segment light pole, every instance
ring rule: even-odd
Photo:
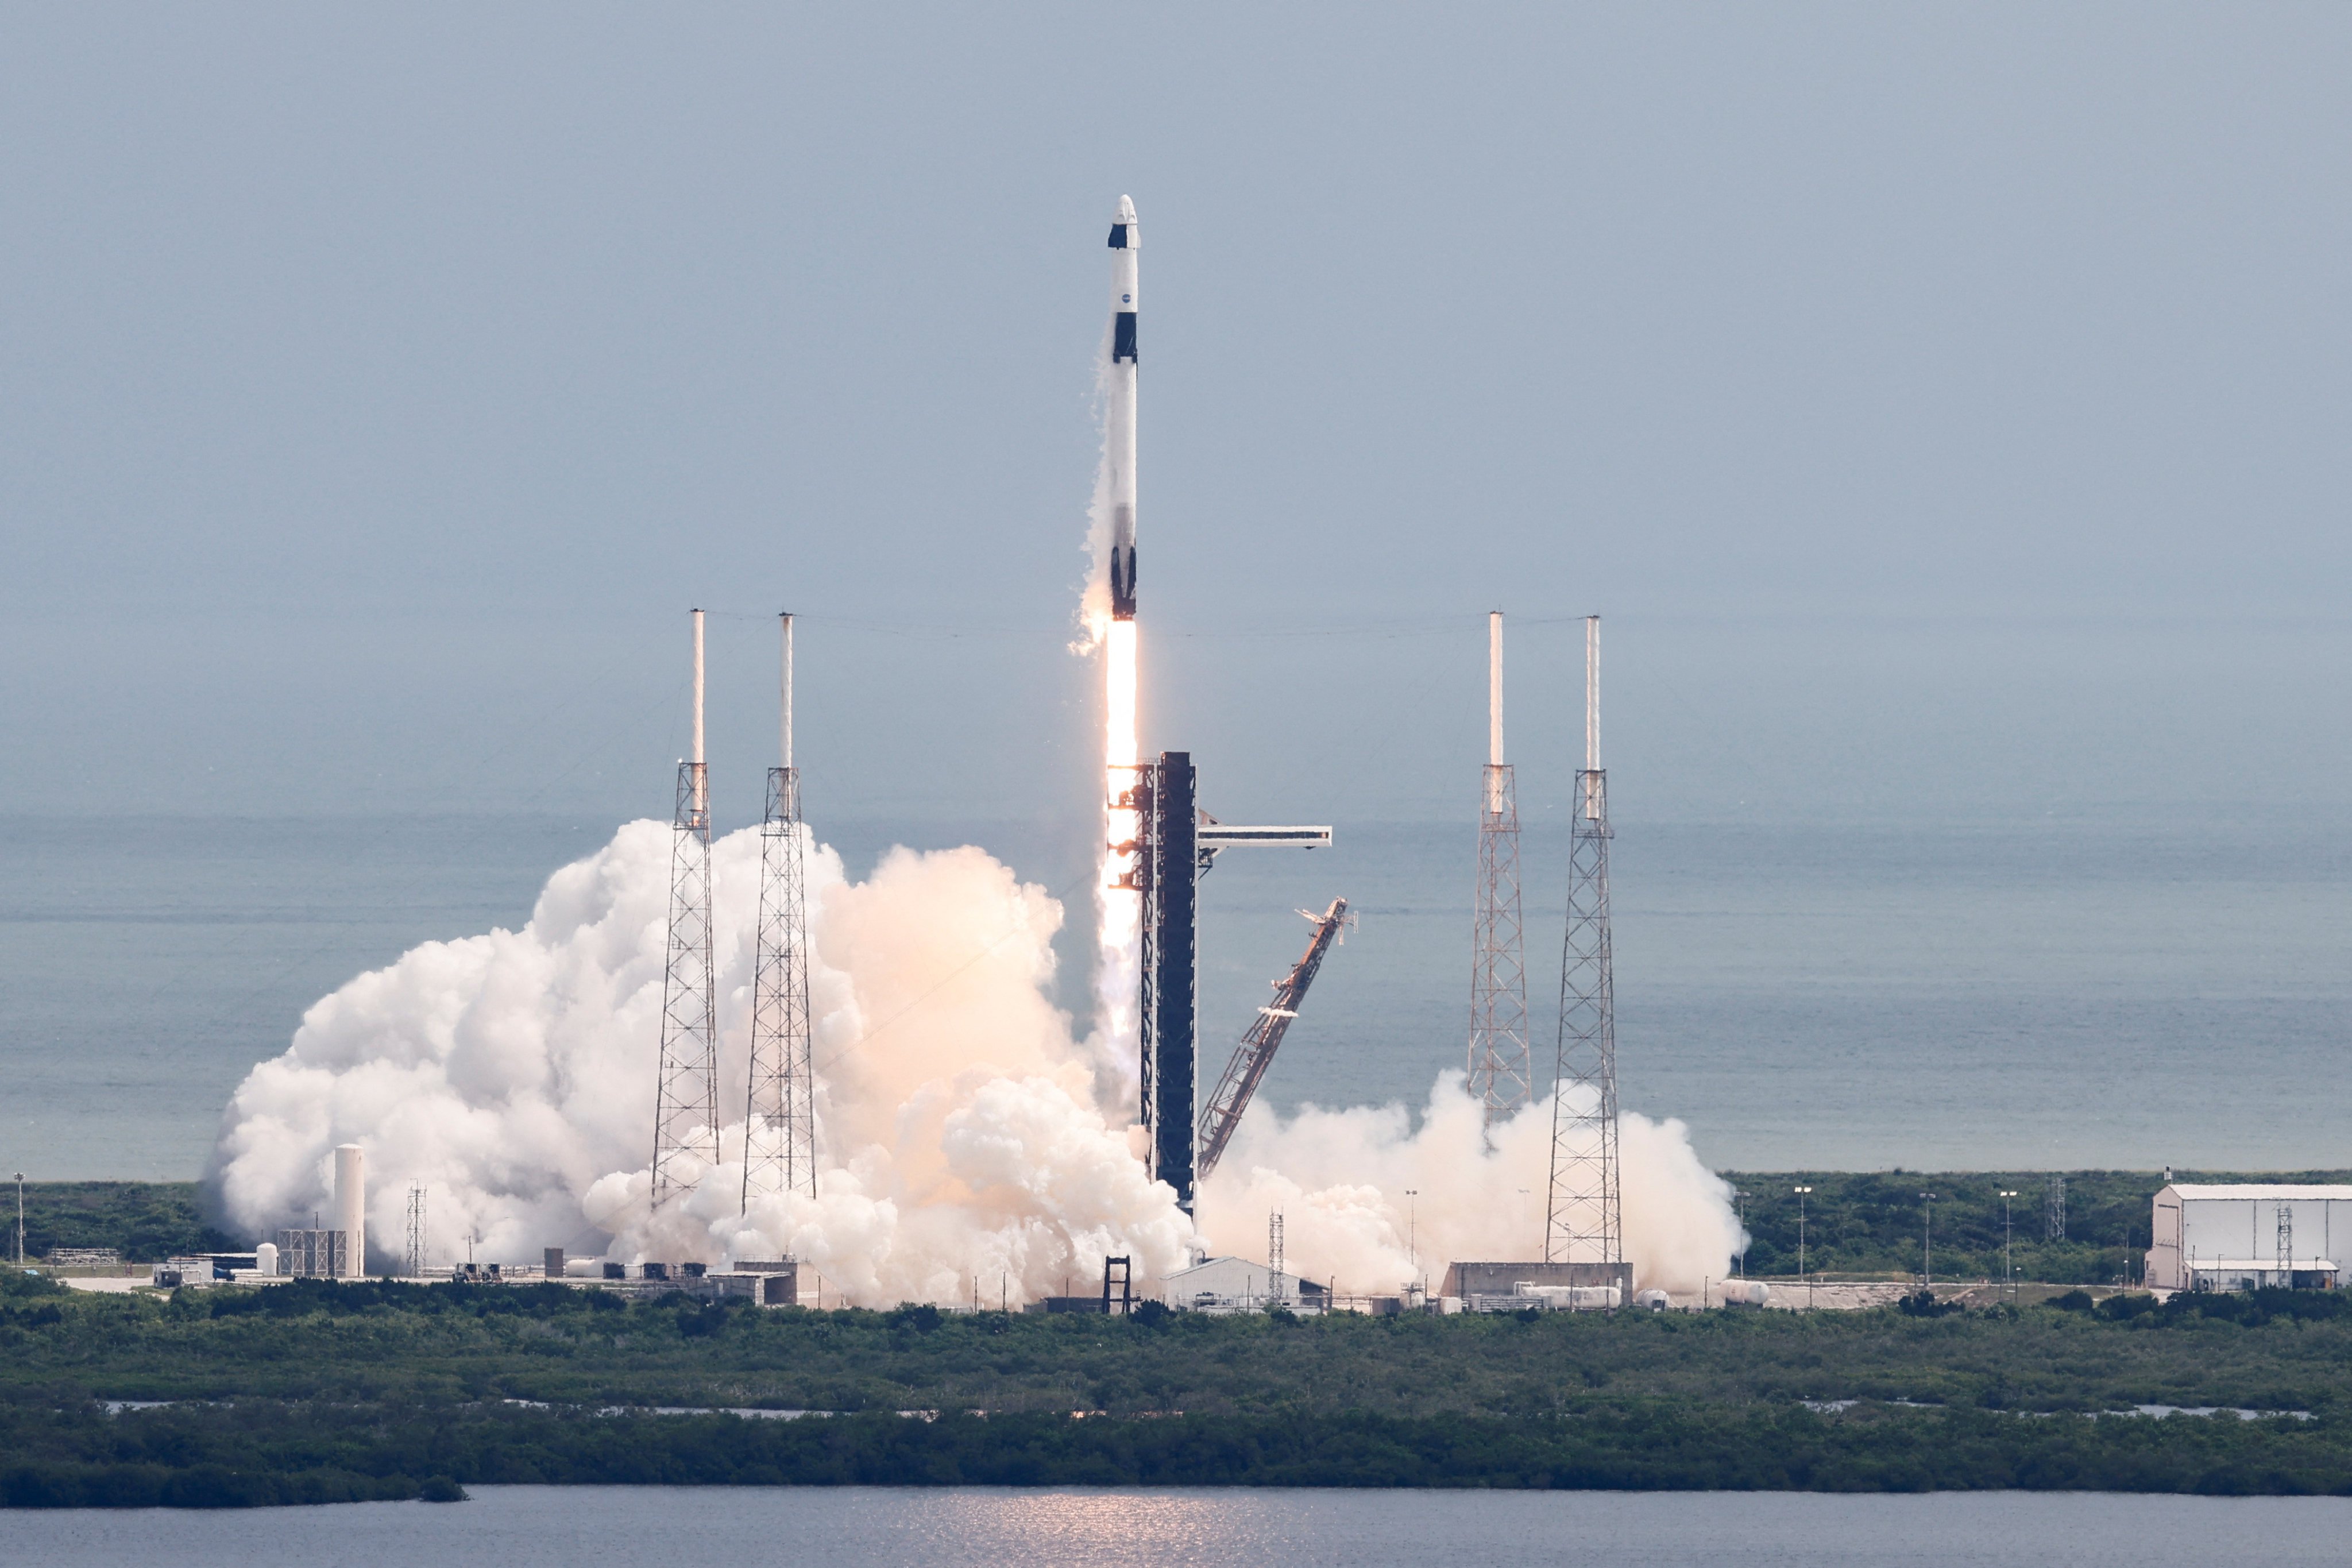
[[[1748,1231],[1745,1223],[1745,1200],[1748,1195],[1743,1190],[1735,1188],[1732,1194],[1736,1200],[1739,1220],[1742,1229],[1742,1244],[1738,1257],[1738,1278],[1745,1279],[1745,1258],[1748,1243]]]
[[[1792,1188],[1793,1193],[1800,1197],[1800,1279],[1807,1284],[1809,1310],[1813,1303],[1811,1284],[1806,1271],[1805,1234],[1806,1214],[1806,1199],[1814,1188],[1809,1185],[1800,1185]]]
[[[16,1186],[16,1265],[21,1268],[24,1263],[24,1239],[25,1236],[23,1184],[25,1180],[25,1173],[17,1172],[13,1174]]]
[[[2015,1283],[2011,1254],[2011,1202],[2019,1194],[2012,1190],[2004,1190],[2000,1193],[2004,1204],[2004,1263],[2005,1283],[2008,1287],[2007,1293],[2013,1302],[2015,1297]]]
[[[1406,1189],[1404,1193],[1409,1201],[1409,1253],[1412,1260],[1412,1277],[1411,1283],[1414,1289],[1420,1289],[1423,1282],[1418,1264],[1417,1245],[1417,1189]],[[1421,1294],[1425,1297],[1425,1289],[1421,1289]]]
[[[1919,1196],[1923,1203],[1924,1226],[1923,1236],[1923,1289],[1932,1288],[1932,1205],[1936,1197],[1933,1193],[1922,1192]]]

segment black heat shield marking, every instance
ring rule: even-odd
[[[1129,226],[1124,224],[1114,224],[1109,230],[1108,248],[1129,248]]]

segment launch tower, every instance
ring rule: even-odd
[[[1479,882],[1474,928],[1474,968],[1468,1052],[1468,1089],[1482,1105],[1487,1132],[1527,1103],[1531,1093],[1519,872],[1519,832],[1513,768],[1504,761],[1502,695],[1502,612],[1490,613],[1489,759],[1483,774],[1479,847]]]
[[[1623,1265],[1620,1185],[1608,850],[1611,835],[1598,742],[1599,616],[1586,618],[1586,764],[1577,776],[1552,1117],[1553,1142],[1544,1257],[1547,1262],[1601,1266],[1614,1272]]]
[[[782,765],[770,769],[761,841],[761,879],[755,964],[742,1203],[747,1212],[754,1199],[788,1193],[815,1195],[813,1105],[813,1073],[804,879],[804,845],[793,749],[793,616],[782,615],[781,718]]]
[[[1137,814],[1139,840],[1134,847],[1135,883],[1141,899],[1139,1119],[1147,1132],[1147,1170],[1152,1177],[1171,1184],[1184,1213],[1192,1213],[1197,1173],[1196,882],[1223,849],[1248,847],[1328,847],[1332,836],[1329,826],[1243,826],[1220,823],[1197,808],[1196,773],[1188,752],[1163,752],[1157,762],[1136,767],[1129,802]]]
[[[693,710],[691,758],[678,765],[674,812],[674,837],[667,966],[661,1027],[651,1199],[656,1208],[719,1162],[712,934],[710,827],[704,740],[704,612],[693,610]]]

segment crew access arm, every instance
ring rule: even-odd
[[[1345,899],[1334,899],[1322,917],[1315,917],[1315,930],[1304,955],[1277,987],[1273,1004],[1259,1009],[1259,1016],[1238,1046],[1215,1089],[1201,1110],[1197,1130],[1197,1177],[1204,1180],[1215,1167],[1299,1008],[1327,952],[1340,936],[1348,907]]]

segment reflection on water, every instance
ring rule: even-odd
[[[1532,1563],[1625,1554],[1645,1564],[1720,1563],[1729,1552],[1746,1568],[1889,1563],[1998,1564],[2052,1560],[2077,1568],[2188,1568],[2237,1559],[2252,1542],[2270,1568],[2338,1563],[2352,1532],[2352,1500],[2333,1499],[2223,1500],[2066,1493],[1898,1496],[1255,1490],[542,1488],[480,1488],[467,1505],[379,1504],[193,1514],[174,1511],[15,1513],[5,1522],[8,1561],[26,1564],[152,1560],[194,1568],[258,1568],[422,1562],[442,1568],[575,1568],[656,1562],[823,1563],[829,1568],[1017,1563],[1024,1568],[1383,1567],[1516,1559]]]

